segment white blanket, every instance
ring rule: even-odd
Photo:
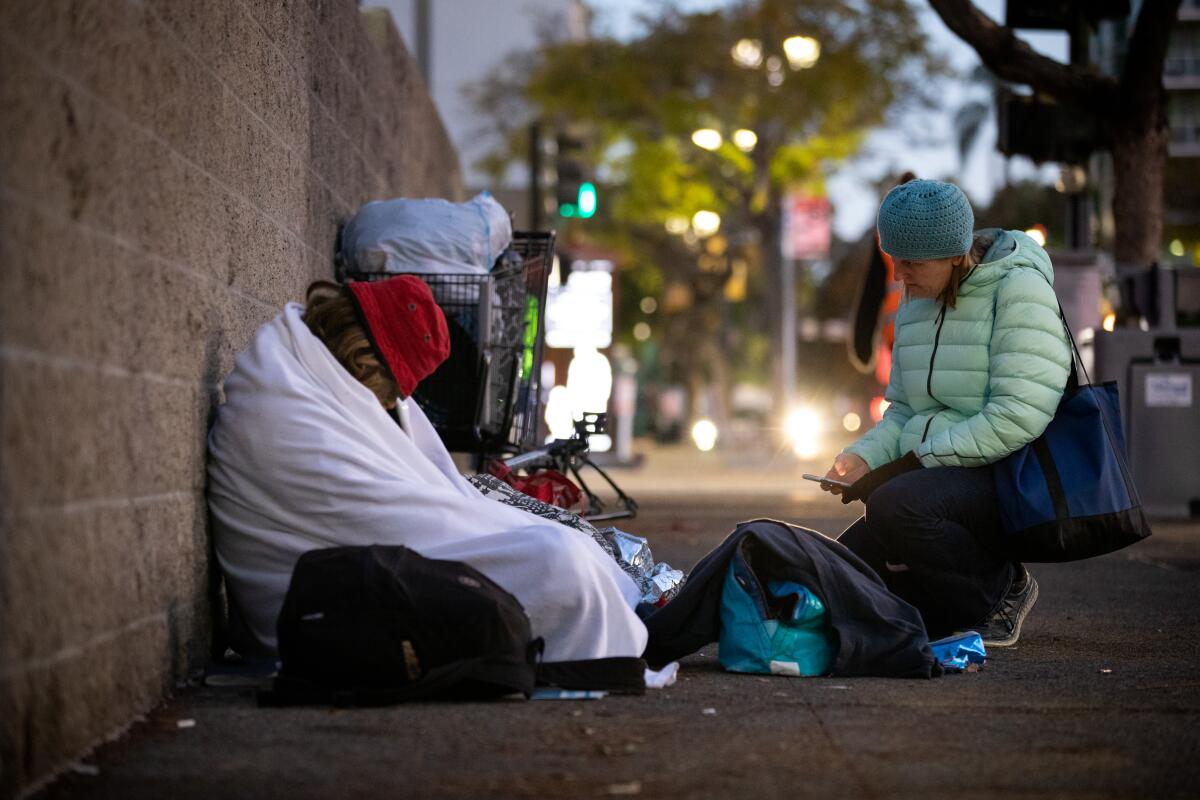
[[[383,409],[373,393],[347,373],[300,319],[304,307],[290,303],[280,315],[259,330],[225,382],[225,399],[209,437],[209,498],[217,555],[231,595],[252,641],[240,643],[246,651],[272,655],[276,649],[276,622],[296,559],[307,550],[342,545],[403,544],[430,558],[458,560],[471,564],[518,598],[531,620],[533,635],[545,638],[545,660],[556,661],[642,655],[647,631],[632,609],[639,599],[639,588],[594,542],[561,525],[487,499],[458,474],[449,455],[421,410],[411,403],[405,431]]]

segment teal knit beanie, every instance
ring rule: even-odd
[[[948,258],[962,255],[970,250],[973,242],[974,216],[970,203],[961,189],[950,183],[931,180],[914,180],[893,188],[886,196],[879,209],[877,223],[881,249],[894,258],[916,261]]]

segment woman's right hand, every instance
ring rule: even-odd
[[[860,457],[854,454],[842,452],[836,457],[832,466],[824,477],[853,484],[868,473],[870,469],[866,462]],[[843,491],[842,487],[830,484],[820,484],[821,488],[835,495],[840,495]]]

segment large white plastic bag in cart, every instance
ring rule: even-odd
[[[347,222],[342,235],[341,253],[347,270],[365,272],[486,274],[501,253],[512,242],[512,228],[508,213],[488,192],[482,192],[467,203],[455,203],[442,199],[421,199],[399,198],[367,203]]]

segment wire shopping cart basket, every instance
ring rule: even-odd
[[[449,450],[483,456],[526,451],[537,445],[547,282],[554,257],[555,233],[551,232],[515,232],[511,249],[520,259],[502,257],[488,274],[411,273],[346,271],[343,278],[348,281],[381,280],[409,273],[427,282],[446,317],[451,343],[450,357],[415,389],[414,396]]]

